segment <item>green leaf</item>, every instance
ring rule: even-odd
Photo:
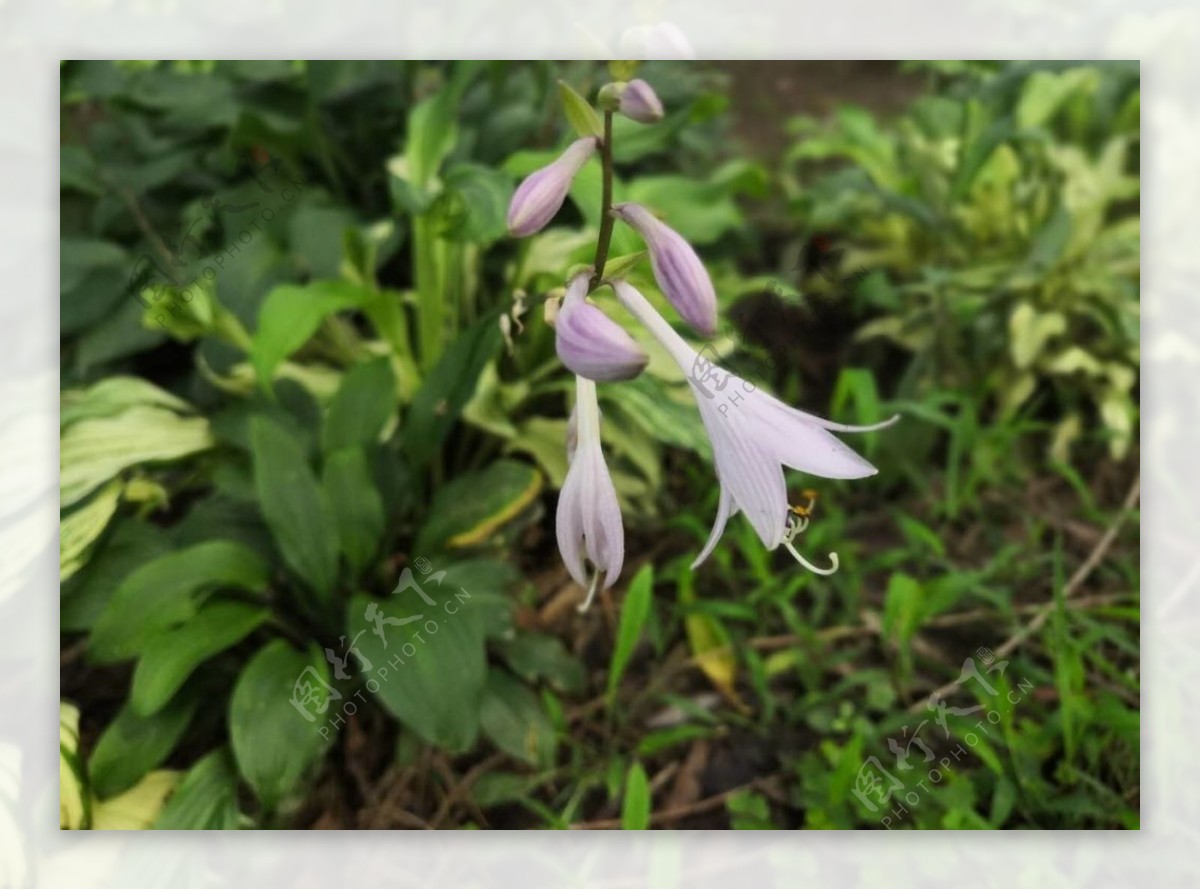
[[[60,440],[60,508],[69,507],[128,467],[145,463],[174,460],[210,448],[214,443],[208,421],[203,418],[183,418],[168,409],[140,405],[128,409],[118,416],[80,420],[66,429]]]
[[[327,456],[323,470],[323,488],[331,507],[341,551],[355,572],[363,572],[381,544],[385,523],[384,506],[369,469],[365,453],[362,448],[348,447]]]
[[[441,224],[439,234],[450,240],[489,244],[507,235],[507,210],[514,191],[511,178],[500,170],[473,164],[456,164],[445,175],[444,190],[437,206]]]
[[[472,590],[453,587],[440,573],[418,578],[407,574],[392,597],[373,601],[364,596],[355,597],[350,604],[347,625],[367,687],[399,721],[428,742],[455,752],[465,751],[475,742],[479,727],[479,710],[487,673],[485,653],[483,609],[472,598]]]
[[[240,816],[237,805],[237,777],[232,759],[227,749],[221,748],[211,752],[193,765],[171,796],[154,824],[154,829],[192,829],[225,830],[238,828]]]
[[[147,644],[134,673],[130,703],[135,712],[143,716],[152,714],[166,705],[196,668],[203,662],[238,642],[268,619],[268,609],[236,601],[211,601],[203,606],[188,622],[157,635]]]
[[[498,321],[501,313],[496,310],[481,318],[465,331],[448,347],[417,392],[406,417],[402,434],[405,449],[416,465],[424,465],[439,452],[450,429],[473,394],[483,369],[499,351],[503,341]]]
[[[435,177],[442,163],[452,150],[457,139],[455,117],[458,95],[453,85],[443,88],[438,94],[415,105],[409,115],[405,154],[412,183],[419,189],[426,189]]]
[[[502,751],[537,768],[545,769],[553,765],[556,745],[555,732],[536,695],[514,678],[499,669],[489,673],[480,713],[480,725],[485,735]]]
[[[62,599],[60,615],[61,630],[74,632],[91,630],[119,586],[132,571],[173,549],[167,535],[156,526],[134,521],[117,522],[111,535],[100,543],[85,566],[62,586]]]
[[[280,285],[269,292],[259,311],[257,328],[252,339],[251,360],[263,391],[270,391],[272,379],[280,363],[307,342],[326,318],[339,311],[364,305],[369,299],[370,291],[366,288],[346,282],[317,282],[306,286],[292,285]]]
[[[478,545],[523,511],[537,498],[542,486],[542,475],[528,463],[507,459],[499,459],[480,472],[461,475],[440,488],[417,538],[415,550],[421,553],[431,553],[446,548],[462,548]]]
[[[338,535],[332,519],[332,508],[298,444],[281,426],[265,417],[257,416],[251,420],[251,443],[254,467],[255,490],[261,509],[287,564],[299,574],[319,596],[326,597],[332,592],[336,579],[338,564]]]
[[[568,122],[580,137],[592,137],[603,138],[604,132],[602,120],[592,105],[561,79],[558,83],[560,96],[564,106],[564,111]]]
[[[624,602],[622,606],[616,642],[609,672],[607,691],[611,699],[626,668],[650,611],[653,585],[653,569],[651,564],[647,563],[640,569],[631,582]]]
[[[388,358],[379,358],[353,366],[346,374],[328,409],[322,433],[322,450],[327,454],[351,446],[368,446],[376,444],[386,424],[396,409],[395,379]]]
[[[501,655],[512,670],[526,681],[531,682],[542,679],[561,691],[570,693],[582,691],[587,679],[584,666],[580,660],[567,651],[562,642],[555,637],[537,633],[519,633],[513,638],[500,641],[498,648]]]
[[[330,681],[327,663],[318,648],[305,655],[281,639],[275,639],[258,651],[243,669],[234,687],[229,707],[230,743],[239,772],[255,792],[266,812],[273,812],[284,798],[299,791],[298,784],[325,750],[327,743],[315,726],[298,727],[292,697],[295,682],[311,668],[328,687]]]
[[[99,617],[89,639],[89,657],[100,664],[134,657],[171,626],[195,616],[200,595],[218,587],[234,587],[253,592],[265,589],[270,571],[261,557],[241,544],[218,539],[168,553],[142,565],[122,582]]]
[[[920,625],[924,610],[924,595],[921,585],[912,577],[904,573],[895,573],[890,578],[886,592],[883,619],[884,633],[904,648]]]
[[[119,481],[112,481],[89,501],[63,518],[60,524],[60,583],[74,575],[86,562],[85,553],[104,531],[116,511],[123,487]]]
[[[95,794],[103,800],[134,786],[148,773],[160,765],[177,745],[191,721],[199,702],[197,696],[177,696],[165,707],[150,716],[141,716],[127,702],[101,734],[88,763],[88,771]]]
[[[651,798],[648,779],[643,768],[639,762],[635,761],[630,764],[626,777],[621,814],[621,826],[623,830],[645,830],[650,826]]]
[[[62,393],[60,399],[60,426],[64,429],[80,420],[114,416],[129,408],[140,405],[167,408],[179,413],[194,413],[194,408],[186,402],[142,378],[118,375],[103,379],[88,388],[67,390]]]

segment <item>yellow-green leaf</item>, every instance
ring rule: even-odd
[[[603,125],[599,115],[589,102],[563,81],[559,81],[559,88],[567,120],[580,137],[603,137]]]

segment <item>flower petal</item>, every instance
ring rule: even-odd
[[[728,520],[737,513],[739,509],[733,500],[726,486],[721,484],[717,513],[708,539],[702,551],[691,564],[691,568],[695,569],[707,559],[724,533]]]
[[[648,356],[623,327],[611,319],[600,308],[586,301],[588,275],[579,275],[569,284],[566,297],[555,321],[555,342],[558,356],[571,371],[594,381],[611,382],[632,379],[640,374],[648,362]]]
[[[781,543],[786,528],[787,492],[781,464],[775,457],[767,442],[756,441],[754,434],[758,428],[745,417],[740,424],[738,418],[725,415],[693,385],[693,389],[702,418],[711,441],[718,477],[722,486],[728,488],[735,504],[745,513],[765,547],[772,550]]]
[[[641,235],[649,250],[654,277],[666,297],[688,324],[705,337],[712,337],[716,332],[717,301],[712,281],[695,251],[682,236],[656,218],[648,209],[632,202],[613,206],[613,213],[633,228]]]
[[[556,536],[558,545],[564,564],[572,578],[582,586],[587,586],[587,574],[583,559],[584,530],[580,507],[582,479],[584,471],[583,466],[576,460],[570,466],[559,496],[556,514]]]
[[[572,180],[596,149],[598,141],[591,136],[575,141],[553,162],[529,175],[517,188],[510,203],[507,216],[507,225],[511,234],[517,237],[532,235],[543,228],[560,209],[568,193]]]

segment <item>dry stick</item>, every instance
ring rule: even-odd
[[[1085,560],[1071,577],[1063,589],[1063,600],[1069,599],[1087,579],[1104,558],[1114,542],[1121,527],[1140,495],[1140,472],[1136,477],[1117,516]],[[1053,600],[1041,606],[1031,621],[1008,639],[995,650],[995,657],[1002,660],[1015,651],[1017,647],[1045,624],[1057,605]],[[956,681],[945,684],[932,692],[928,698],[917,702],[909,708],[909,713],[919,713],[925,709],[926,701],[947,695],[959,685]]]
[[[441,802],[437,811],[430,821],[430,826],[436,828],[440,826],[449,813],[454,804],[461,800],[465,800],[466,794],[474,783],[479,777],[504,761],[506,755],[499,752],[476,764],[451,788]]]

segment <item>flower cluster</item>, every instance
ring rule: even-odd
[[[789,506],[783,467],[827,478],[850,479],[873,475],[877,469],[834,436],[833,432],[869,432],[892,424],[897,418],[867,427],[838,424],[792,408],[709,361],[693,348],[639,291],[624,279],[602,279],[607,246],[603,230],[596,268],[571,278],[555,322],[557,355],[576,376],[576,405],[570,422],[567,447],[569,468],[558,502],[556,529],[559,548],[569,574],[589,591],[582,608],[587,608],[601,583],[609,588],[620,574],[624,556],[623,526],[616,492],[601,449],[601,418],[595,383],[629,380],[642,372],[649,358],[625,329],[587,299],[592,286],[604,283],[612,288],[621,306],[639,321],[686,375],[711,444],[720,491],[717,514],[709,539],[692,565],[697,567],[712,552],[732,515],[743,511],[766,549],[784,547],[806,568],[825,575],[837,570],[837,555],[831,552],[829,568],[816,567],[797,551],[792,541],[808,526],[808,509]],[[713,337],[717,326],[717,298],[711,278],[691,245],[647,208],[631,202],[604,207],[605,212],[637,232],[646,245],[656,284],[683,320],[701,337]],[[611,174],[611,148],[600,136],[587,136],[572,143],[557,160],[527,177],[515,191],[508,213],[509,229],[514,236],[527,236],[543,228],[561,208],[575,175],[599,149],[604,159],[606,180]],[[608,116],[615,112],[646,124],[662,118],[663,108],[653,90],[642,80],[606,85],[599,94]],[[589,580],[585,559],[593,566]]]

